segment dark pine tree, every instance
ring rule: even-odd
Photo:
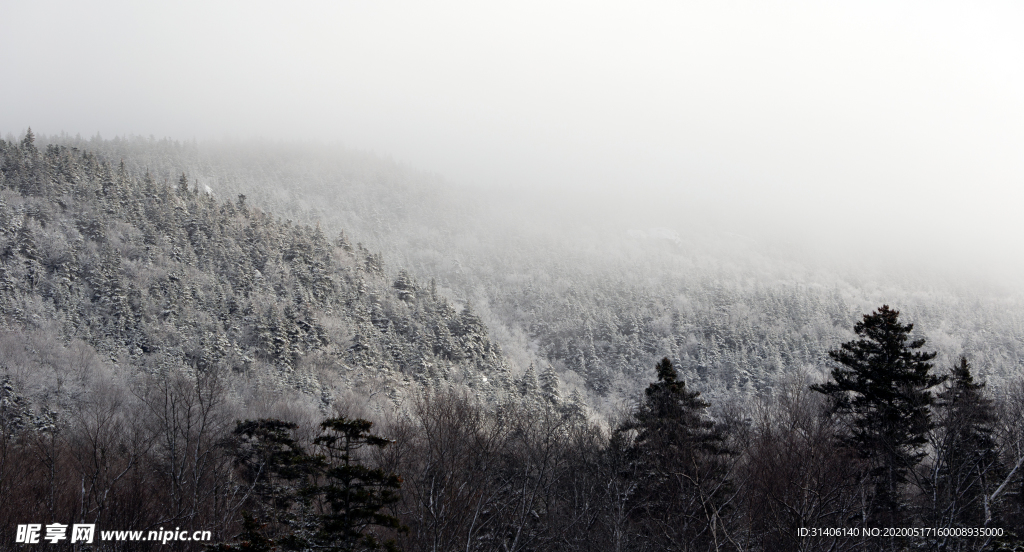
[[[298,506],[301,491],[308,487],[317,466],[315,458],[305,452],[291,434],[298,426],[294,423],[273,419],[238,421],[231,444],[238,467],[243,478],[249,485],[254,499],[253,503],[256,513],[245,511],[243,529],[235,544],[221,544],[217,550],[250,550],[254,551],[285,550],[300,550],[306,543],[301,537],[303,522]]]
[[[938,395],[940,439],[936,446],[935,517],[934,521],[942,526],[980,527],[991,523],[994,509],[988,498],[1006,474],[1001,465],[995,434],[996,418],[992,402],[983,393],[984,384],[974,382],[967,358],[961,357],[960,362],[951,370],[950,387]]]
[[[22,141],[22,146],[26,149],[35,149],[34,140],[35,142],[35,136],[30,127],[28,127],[26,134]]]
[[[179,196],[183,197],[187,197],[189,192],[187,175],[184,173],[182,173],[179,179],[178,184],[176,190]]]
[[[374,533],[374,529],[402,530],[398,519],[386,513],[385,509],[399,500],[400,479],[396,474],[364,465],[357,456],[362,448],[382,448],[392,443],[387,439],[370,433],[371,422],[359,419],[331,418],[321,424],[323,433],[313,441],[320,447],[323,465],[321,484],[311,487],[308,492],[319,502],[320,520],[318,530],[312,540],[316,548],[333,552],[343,552],[385,549],[397,550],[392,539],[382,541]]]
[[[630,421],[620,427],[616,433],[635,432],[630,452],[636,465],[632,472],[638,474],[635,514],[638,537],[658,549],[675,550],[703,549],[726,546],[728,529],[722,517],[731,491],[727,459],[732,455],[726,443],[726,434],[722,426],[714,422],[707,413],[708,403],[695,391],[688,391],[669,358],[664,358],[656,366],[658,381],[649,385],[645,392],[645,398]]]
[[[332,418],[321,423],[322,434],[314,439],[318,454],[307,454],[291,434],[298,426],[293,423],[272,419],[240,421],[235,431],[234,448],[236,463],[244,479],[249,482],[257,513],[244,512],[243,529],[234,543],[217,545],[216,550],[251,550],[255,551],[322,550],[332,552],[347,552],[395,548],[393,540],[378,538],[381,531],[402,530],[398,519],[386,513],[385,509],[399,500],[400,478],[395,474],[365,465],[359,454],[369,448],[382,448],[392,442],[370,433],[371,422],[359,419]]]
[[[810,388],[830,396],[832,413],[843,417],[848,431],[842,436],[846,443],[859,453],[866,462],[866,475],[870,496],[863,514],[868,525],[879,527],[899,527],[904,524],[907,510],[901,491],[912,469],[922,460],[928,432],[934,428],[930,408],[935,399],[929,390],[947,379],[931,374],[934,352],[921,352],[926,340],[909,338],[914,325],[899,323],[899,312],[884,305],[853,327],[860,339],[843,343],[840,349],[829,351],[830,358],[838,364],[831,372],[832,381]]]

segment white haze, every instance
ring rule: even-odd
[[[230,136],[335,142],[388,155],[458,183],[536,195],[557,212],[596,217],[621,215],[653,228],[695,225],[822,251],[850,251],[882,263],[912,251],[912,257],[977,273],[1014,274],[1022,269],[1024,186],[1024,4],[1013,2],[464,2],[3,2],[0,12],[0,132],[21,135],[29,125],[38,133],[164,136],[184,140]]]

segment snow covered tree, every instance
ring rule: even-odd
[[[538,397],[539,391],[539,385],[535,367],[532,362],[527,370],[523,374],[516,383],[519,392],[522,398],[530,400],[534,400]]]
[[[408,274],[405,270],[401,270],[392,287],[397,290],[399,299],[407,302],[411,302],[415,300],[417,290],[415,284]]]
[[[189,192],[187,175],[183,172],[179,178],[177,187],[176,191],[179,196],[183,198],[188,196]]]
[[[13,384],[9,376],[5,375],[0,380],[0,459],[4,458],[7,448],[8,441],[12,441],[18,434],[28,426],[31,420],[31,414],[26,399],[16,392]]]
[[[553,366],[549,364],[542,373],[538,377],[541,395],[548,404],[553,405],[558,405],[561,401],[559,390],[559,380]]]

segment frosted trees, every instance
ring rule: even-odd
[[[548,365],[544,371],[540,374],[538,379],[540,388],[541,395],[548,404],[553,405],[558,405],[561,399],[559,391],[559,379],[552,365]]]

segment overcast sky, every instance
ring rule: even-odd
[[[484,186],[557,186],[589,195],[591,191],[681,217],[710,216],[771,224],[801,236],[834,235],[869,243],[897,231],[901,237],[883,244],[890,250],[922,244],[931,254],[1003,263],[1024,253],[1024,3],[923,1],[777,2],[251,2],[24,2],[0,0],[0,133],[20,135],[29,124],[36,132],[111,136],[137,134],[180,139],[225,137],[313,138],[376,151],[455,181]]]

